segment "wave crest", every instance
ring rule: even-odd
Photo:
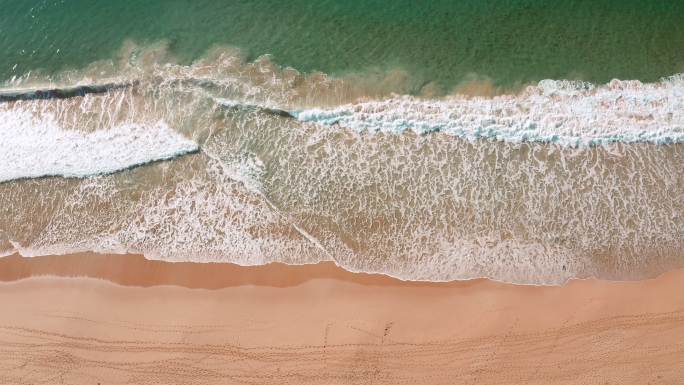
[[[162,160],[197,151],[199,145],[170,129],[162,120],[149,125],[126,123],[91,132],[65,129],[59,125],[54,116],[50,115],[36,116],[29,111],[18,109],[7,109],[0,107],[0,183],[16,179],[48,176],[83,177],[111,173],[154,161]]]
[[[502,95],[491,98],[454,96],[440,100],[428,100],[411,96],[398,96],[391,99],[350,104],[330,109],[315,108],[291,112],[300,121],[342,126],[365,132],[401,133],[408,130],[421,134],[440,132],[472,140],[492,139],[515,143],[532,141],[553,143],[571,147],[586,146],[618,142],[667,144],[684,142],[684,77],[674,76],[657,83],[646,84],[636,81],[624,81],[616,80],[601,86],[580,82],[545,80],[517,95]]]

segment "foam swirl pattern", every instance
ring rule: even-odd
[[[173,261],[228,262],[251,265],[277,261],[296,264],[332,261],[349,270],[375,272],[413,280],[448,280],[487,277],[516,283],[558,284],[572,277],[643,278],[684,264],[684,165],[682,77],[673,77],[651,85],[621,80],[598,86],[547,80],[519,94],[486,99],[462,96],[424,98],[374,93],[348,79],[332,79],[320,74],[305,75],[273,65],[266,57],[249,64],[227,51],[188,65],[150,62],[117,68],[108,84],[132,84],[86,94],[55,92],[56,98],[15,98],[0,105],[4,184],[0,182],[0,255],[18,251],[25,255],[56,254],[84,250],[145,253],[147,257]],[[133,168],[129,166],[189,152],[186,156]],[[29,178],[42,175],[85,176],[89,178]]]

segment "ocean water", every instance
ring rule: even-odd
[[[227,262],[251,265],[277,261],[297,264],[331,260],[351,271],[379,272],[406,279],[435,281],[487,277],[515,283],[557,284],[575,276],[634,280],[684,265],[684,79],[683,3],[576,1],[555,3],[526,1],[461,2],[269,2],[142,2],[28,1],[2,3],[0,22],[0,124],[0,254],[40,255],[88,250],[144,253],[147,257],[174,261]]]
[[[125,42],[131,40],[144,45],[164,40],[168,42],[172,55],[185,64],[204,56],[207,50],[217,45],[240,47],[249,62],[264,54],[273,54],[276,62],[306,72],[319,71],[335,75],[357,72],[381,72],[396,68],[406,71],[411,79],[405,89],[415,92],[430,81],[448,90],[458,83],[474,79],[488,79],[500,86],[511,87],[544,79],[579,79],[603,84],[614,78],[649,81],[684,71],[684,27],[681,22],[684,12],[684,1],[610,0],[536,1],[532,0],[438,0],[429,2],[372,0],[277,1],[153,0],[149,1],[115,2],[103,0],[2,0],[0,17],[0,79],[41,69],[48,73],[67,69],[82,68],[93,62],[114,57]]]

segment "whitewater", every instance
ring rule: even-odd
[[[0,183],[16,179],[49,176],[76,177],[86,177],[107,174],[155,161],[171,158],[199,150],[197,144],[178,134],[162,122],[150,126],[136,125],[120,125],[88,133],[63,129],[49,116],[38,118],[32,116],[28,113],[15,111],[3,111],[0,107]]]
[[[615,143],[640,143],[671,144],[684,142],[684,76],[676,75],[653,84],[615,80],[605,85],[596,86],[585,82],[544,80],[516,95],[504,95],[487,98],[458,95],[437,99],[428,99],[405,95],[382,100],[362,101],[328,108],[289,109],[285,106],[220,98],[212,99],[223,107],[268,114],[274,114],[324,126],[342,126],[359,132],[400,134],[409,130],[421,135],[439,132],[471,140],[496,140],[513,143],[530,142],[552,143],[567,147],[576,147]],[[59,99],[85,96],[89,93],[109,93],[132,85],[109,85],[67,86],[61,88],[0,91],[0,133],[0,182],[21,178],[48,176],[84,177],[115,172],[154,161],[171,158],[199,150],[199,145],[174,131],[162,120],[147,123],[131,122],[109,125],[109,121],[100,122],[96,131],[84,132],[77,127],[66,129],[60,126],[52,111],[45,111],[47,103],[60,103]]]
[[[565,80],[545,80],[514,93],[488,97],[457,94],[430,97],[374,92],[350,79],[300,73],[273,64],[267,57],[249,63],[228,51],[186,65],[167,63],[125,65],[97,78],[102,68],[45,85],[13,82],[0,92],[0,158],[0,255],[19,251],[26,255],[59,254],[77,251],[140,252],[151,258],[173,261],[228,262],[250,265],[278,262],[297,264],[331,260],[348,270],[383,273],[404,279],[436,281],[488,277],[508,282],[555,284],[572,277],[637,278],[654,274],[684,262],[684,176],[680,167],[684,159],[684,78],[679,74],[654,83],[619,80],[600,85]]]
[[[681,143],[684,139],[684,76],[677,75],[652,84],[644,84],[638,81],[613,81],[608,84],[596,86],[585,82],[544,80],[516,95],[504,95],[490,98],[454,96],[440,100],[429,100],[408,96],[398,96],[390,99],[349,104],[329,109],[308,109],[291,112],[300,121],[349,127],[359,131],[398,133],[411,130],[419,134],[439,132],[472,140],[491,139],[515,143],[534,141],[551,143],[574,147],[613,143],[653,143],[658,144]]]

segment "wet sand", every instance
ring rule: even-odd
[[[26,258],[15,256],[0,259],[0,329],[0,384],[445,384],[640,384],[684,384],[684,270],[676,270],[651,280],[624,282],[578,280],[556,287],[520,286],[481,280],[446,283],[405,282],[382,276],[347,272],[330,263],[302,266],[270,265],[246,268],[233,265],[151,262],[139,256],[78,255]]]

